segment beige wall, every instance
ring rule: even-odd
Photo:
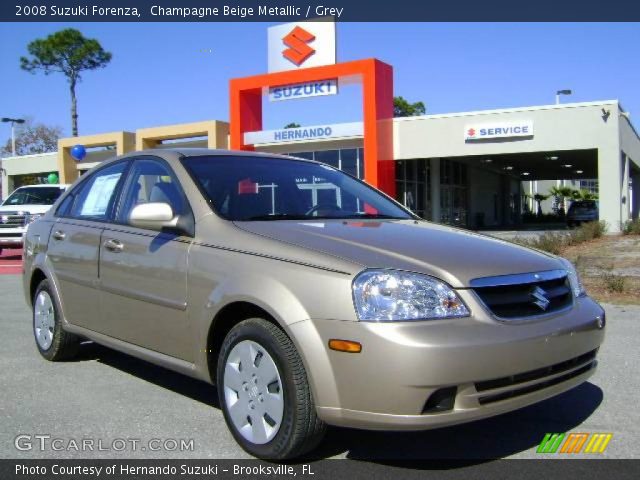
[[[162,141],[186,139],[183,143],[179,141],[180,147],[190,143],[188,139],[196,137],[206,137],[204,147],[211,148],[228,148],[228,122],[214,121],[207,121],[139,129],[135,133],[123,131],[84,136],[63,138],[58,141],[57,169],[62,183],[71,183],[79,176],[79,172],[111,157],[134,151],[164,147],[179,146],[174,144],[162,145]],[[73,146],[79,144],[88,149],[99,147],[111,146],[115,149],[89,152],[83,160],[78,161],[71,156],[71,150]],[[202,141],[190,142],[200,146]]]
[[[87,149],[99,147],[115,146],[114,156],[123,154],[133,150],[135,143],[135,138],[133,133],[123,131],[107,133],[64,138],[58,140],[58,169],[61,183],[71,183],[77,179],[79,175],[79,169],[78,162],[71,156],[71,149],[76,145],[82,145]]]
[[[164,141],[169,140],[185,139],[197,137],[207,137],[207,148],[216,149],[224,149],[228,148],[229,124],[226,122],[213,120],[211,121],[206,121],[190,123],[138,129],[135,135],[136,140],[135,145],[136,151],[155,148]]]

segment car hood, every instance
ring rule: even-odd
[[[246,231],[341,258],[369,268],[391,268],[419,272],[437,277],[457,288],[468,287],[472,279],[492,276],[543,271],[562,268],[561,263],[555,257],[502,240],[455,228],[423,221],[406,220],[360,221],[329,220],[325,221],[282,221],[236,222],[237,226]]]
[[[19,212],[19,214],[24,214],[28,213],[33,214],[39,214],[46,213],[50,209],[52,205],[38,205],[29,204],[25,205],[0,205],[0,213],[12,212]]]

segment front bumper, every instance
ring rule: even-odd
[[[535,403],[577,386],[594,373],[596,366],[595,354],[604,337],[603,309],[588,297],[577,299],[570,310],[526,323],[500,322],[489,315],[479,304],[473,293],[466,291],[463,298],[476,314],[469,318],[432,321],[376,323],[328,320],[313,320],[292,324],[292,332],[305,359],[320,418],[330,424],[358,428],[392,430],[419,430],[462,423],[499,414]],[[360,342],[363,350],[358,354],[333,351],[327,348],[328,341],[335,338]]]
[[[2,224],[0,227],[0,248],[21,248],[24,242],[24,238],[26,234],[27,227],[22,225],[8,225]]]
[[[11,232],[11,236],[7,235],[7,232],[0,231],[0,248],[21,248],[23,245],[25,231]],[[5,234],[5,236],[2,235]]]

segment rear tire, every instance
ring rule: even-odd
[[[36,345],[41,355],[46,359],[50,361],[59,361],[71,358],[76,354],[78,350],[79,340],[77,336],[67,332],[62,328],[59,304],[53,290],[50,286],[49,281],[45,279],[38,285],[33,300],[33,329]]]
[[[292,341],[279,327],[263,319],[253,318],[241,322],[232,328],[224,340],[218,359],[217,374],[217,385],[220,403],[227,424],[238,444],[251,455],[267,460],[283,460],[301,456],[315,448],[323,438],[327,426],[317,416],[314,402],[303,363]]]

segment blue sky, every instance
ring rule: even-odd
[[[569,88],[575,93],[565,101],[585,101],[619,99],[626,110],[640,117],[640,69],[637,52],[640,36],[640,24],[525,24],[339,23],[338,30],[338,62],[374,56],[394,66],[395,93],[412,101],[423,100],[429,114],[554,103],[555,90]],[[27,42],[66,27],[78,28],[85,36],[97,38],[113,55],[113,61],[104,70],[86,73],[78,89],[80,135],[211,119],[228,119],[228,82],[230,78],[265,73],[267,68],[267,23],[146,23],[24,24],[0,25],[1,116],[31,116],[37,121],[62,127],[67,135],[70,131],[69,94],[65,78],[61,75],[32,75],[19,69],[19,56],[25,55]],[[337,97],[279,102],[265,106],[265,128],[277,128],[292,121],[306,125],[360,120],[359,87],[343,88]],[[9,127],[4,125],[0,131],[0,137],[9,136]]]

